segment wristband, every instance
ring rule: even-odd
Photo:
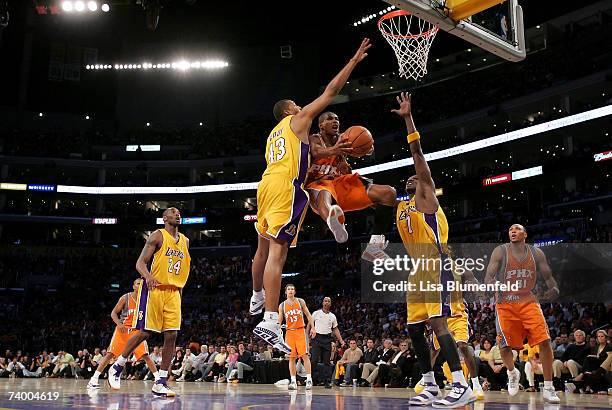
[[[407,139],[409,144],[420,139],[420,135],[418,131],[415,131],[407,136]]]

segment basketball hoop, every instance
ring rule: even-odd
[[[429,51],[432,43],[439,29],[438,26],[418,18],[409,12],[404,10],[397,10],[386,14],[381,17],[378,23],[378,27],[383,36],[393,49],[398,61],[399,67],[399,75],[407,79],[409,77],[417,80],[427,74],[427,63]]]

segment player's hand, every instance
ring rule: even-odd
[[[315,339],[316,335],[316,330],[313,328],[311,328],[310,333],[310,337],[311,339]]]
[[[332,148],[334,153],[334,155],[349,155],[353,153],[352,143],[347,140],[344,136],[344,134],[341,134]]]
[[[352,60],[356,62],[357,63],[361,62],[368,54],[367,55],[367,51],[371,46],[371,44],[369,38],[364,38],[359,48],[353,57]]]
[[[402,117],[407,117],[411,116],[411,94],[403,92],[398,96],[395,97],[399,105],[399,109],[394,109],[390,111]]]
[[[559,296],[559,292],[558,288],[554,287],[555,288],[548,289],[544,294],[542,298],[542,301],[546,301],[546,302],[550,301],[554,301]]]
[[[150,289],[152,289],[160,285],[160,282],[155,279],[151,274],[147,274],[149,275],[144,276],[147,286]]]
[[[117,327],[121,333],[127,333],[128,329],[127,331],[127,328],[122,324],[118,325]]]

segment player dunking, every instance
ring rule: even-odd
[[[538,271],[546,283],[548,289],[544,296],[544,300],[555,300],[559,295],[559,290],[542,249],[526,244],[527,232],[521,224],[513,224],[508,231],[510,243],[499,246],[494,249],[487,268],[485,282],[494,283],[497,276],[502,283],[511,285],[519,283],[520,289],[516,291],[500,292],[496,297],[496,325],[498,334],[502,336],[500,353],[508,374],[508,393],[512,396],[518,394],[519,388],[520,371],[514,367],[512,349],[522,350],[524,338],[527,337],[530,346],[538,345],[544,379],[543,397],[545,401],[554,404],[560,402],[553,385],[553,354],[548,327],[534,292]]]
[[[150,235],[136,263],[136,268],[146,282],[139,288],[136,306],[138,310],[134,318],[134,327],[141,331],[131,337],[122,353],[109,371],[109,383],[113,389],[120,389],[120,377],[127,358],[138,345],[149,338],[152,332],[163,333],[164,341],[159,377],[152,387],[152,391],[155,395],[167,397],[175,396],[175,392],[170,389],[167,384],[167,373],[174,354],[177,334],[181,324],[181,292],[187,281],[190,269],[189,240],[177,230],[181,222],[181,216],[179,210],[175,208],[167,208],[163,214],[164,228],[157,230]]]
[[[87,385],[87,389],[99,389],[99,377],[102,373],[109,362],[123,351],[130,337],[139,332],[139,330],[132,328],[133,319],[136,309],[136,299],[138,290],[142,284],[142,279],[136,279],[133,283],[133,291],[125,294],[119,298],[117,303],[111,312],[111,318],[116,325],[107,354],[100,362],[96,370]],[[144,359],[148,368],[157,380],[159,377],[155,364],[149,356],[147,342],[143,341],[138,345],[134,351],[137,360]]]
[[[297,390],[297,374],[296,361],[302,358],[306,372],[306,390],[312,389],[312,385],[311,364],[309,355],[308,336],[306,332],[306,325],[304,318],[305,316],[309,324],[312,324],[312,317],[303,299],[295,297],[296,290],[294,284],[287,284],[285,290],[287,299],[279,305],[279,315],[278,324],[282,325],[284,318],[287,323],[285,340],[287,344],[291,349],[289,365],[291,380],[288,386],[289,390]]]
[[[289,354],[289,349],[283,341],[278,320],[278,310],[282,272],[289,246],[296,246],[299,231],[307,210],[309,198],[308,193],[303,189],[309,162],[309,132],[313,121],[331,102],[344,86],[349,76],[358,63],[365,59],[371,42],[366,38],[362,42],[358,50],[348,63],[327,86],[323,94],[302,109],[292,100],[281,100],[274,105],[274,114],[279,123],[268,136],[265,153],[267,167],[257,188],[258,221],[255,225],[258,235],[258,247],[252,264],[253,292],[250,307],[251,315],[260,313],[265,303],[265,311],[263,319],[254,329],[254,334]],[[263,289],[268,293],[264,300]]]
[[[411,195],[409,202],[401,201],[397,208],[396,224],[408,253],[413,259],[422,258],[424,262],[430,258],[439,262],[433,266],[426,265],[409,277],[409,282],[416,285],[416,290],[407,293],[408,329],[424,379],[424,391],[410,399],[409,404],[416,406],[432,405],[437,408],[452,408],[462,406],[476,399],[463,374],[456,344],[447,327],[447,316],[455,316],[465,307],[461,295],[450,295],[444,291],[420,291],[420,285],[428,283],[442,284],[454,278],[453,273],[444,269],[445,264],[439,263],[448,258],[447,242],[448,238],[448,224],[444,213],[437,200],[434,182],[420,145],[420,136],[415,127],[411,112],[411,100],[409,94],[402,93],[397,99],[400,108],[391,111],[404,118],[408,133],[408,140],[414,163],[416,174],[407,180],[406,189]],[[424,333],[426,320],[429,322],[440,344],[442,353],[449,365],[453,378],[452,391],[444,398],[440,398],[440,391],[435,381],[430,359],[431,355]]]
[[[306,186],[311,198],[311,205],[313,209],[327,224],[337,242],[342,243],[348,239],[348,234],[344,225],[344,211],[350,211],[360,210],[376,205],[395,206],[397,193],[393,187],[386,185],[373,184],[372,181],[352,172],[346,156],[352,153],[351,144],[345,141],[340,133],[340,124],[338,116],[331,112],[325,112],[319,116],[319,133],[314,134],[309,137],[310,147],[313,163],[310,167],[307,178]],[[386,243],[384,236],[385,228],[379,226],[385,218],[377,217],[375,231],[364,254],[364,259],[371,261],[376,258],[383,258],[387,257],[383,250]]]

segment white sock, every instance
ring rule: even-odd
[[[264,314],[264,321],[271,321],[278,322],[278,320],[279,316],[278,311],[274,311],[270,312],[271,311],[266,311]]]
[[[551,381],[544,381],[544,388],[547,389],[554,389],[553,382]]]
[[[257,291],[253,290],[253,296],[257,297],[255,298],[260,300],[264,298],[263,289],[259,291]]]
[[[308,381],[312,381],[312,379],[311,374],[307,374],[306,376],[306,380]]]
[[[459,371],[453,371],[452,373],[453,383],[460,383],[464,386],[467,386],[467,382],[465,379],[465,378],[464,374],[462,370],[457,370]]]
[[[435,383],[434,371],[431,371],[430,372],[423,374],[423,381],[426,383]]]
[[[91,379],[93,381],[98,381],[99,379],[99,377],[101,374],[102,373],[96,370],[93,375]]]
[[[475,378],[471,378],[473,388],[478,388],[482,389],[482,388],[480,384],[479,379],[478,377],[473,377]]]
[[[153,373],[154,379],[155,381],[159,380],[160,377],[159,372],[160,371],[157,371]]]
[[[127,360],[127,358],[126,358],[121,355],[121,356],[118,357],[115,363],[116,364],[120,366],[124,366]]]
[[[291,376],[291,381],[292,383],[296,383],[296,376]]]
[[[167,378],[168,376],[168,371],[166,370],[159,370],[158,373],[159,377],[162,378]]]

